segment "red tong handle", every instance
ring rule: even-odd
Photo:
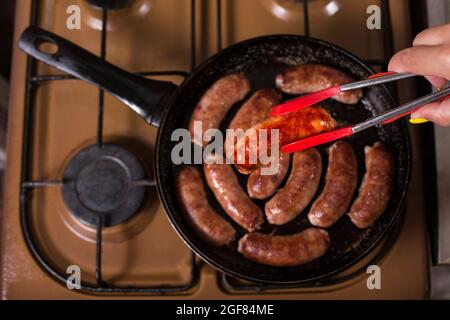
[[[315,146],[334,141],[353,134],[352,127],[348,125],[348,127],[339,128],[334,130],[323,133],[299,140],[281,147],[281,151],[285,153],[291,153],[307,149]]]
[[[289,100],[276,106],[272,108],[271,112],[269,113],[269,117],[274,116],[281,115],[292,112],[301,110],[333,96],[339,94],[341,90],[339,85],[330,87],[302,96]]]
[[[340,93],[341,91],[340,85],[337,85],[330,87],[302,96],[293,99],[285,102],[274,107],[270,112],[269,117],[274,116],[281,115],[303,109]],[[392,71],[387,72],[382,72],[371,75],[366,79],[376,78],[397,73]]]
[[[367,79],[370,79],[382,77],[388,75],[389,75],[397,73],[393,71],[388,71],[386,72],[381,72],[373,74],[367,77]]]

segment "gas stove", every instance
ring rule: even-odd
[[[300,285],[278,286],[248,282],[222,274],[197,258],[180,239],[172,228],[158,199],[152,170],[156,131],[113,97],[92,86],[29,58],[17,49],[18,36],[31,23],[69,39],[112,63],[146,77],[168,80],[178,84],[201,62],[222,48],[241,40],[260,35],[285,33],[304,34],[336,43],[363,58],[377,70],[384,70],[393,51],[405,47],[411,42],[407,1],[293,0],[210,1],[184,0],[124,0],[32,1],[22,0],[17,4],[13,69],[11,83],[4,207],[1,228],[1,298],[121,298],[128,297],[214,299],[336,299],[423,298],[428,296],[428,259],[421,169],[420,144],[413,142],[414,167],[404,218],[391,234],[365,259],[348,270],[329,279]],[[376,2],[381,12],[382,30],[371,30],[366,27],[366,8]],[[367,267],[375,264],[381,268],[381,290],[369,290]],[[75,269],[81,272],[80,288],[68,289],[66,281]],[[398,87],[399,101],[414,97],[411,83]],[[80,12],[80,29],[67,27],[67,19],[74,12]],[[413,141],[421,140],[418,132],[411,130]]]

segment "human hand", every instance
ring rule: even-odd
[[[413,41],[413,47],[402,50],[396,53],[391,59],[388,68],[389,71],[403,72],[409,72],[425,76],[435,88],[441,89],[446,86],[450,77],[450,24],[439,26],[427,29],[418,34]],[[419,119],[426,119],[442,126],[450,126],[450,98],[445,100],[433,102],[422,107],[411,115],[411,119],[418,119],[416,123],[422,122]],[[413,124],[416,121],[412,120]]]

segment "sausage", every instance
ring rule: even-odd
[[[193,141],[202,147],[210,141],[203,141],[203,136],[198,134],[204,134],[207,129],[218,128],[225,115],[234,104],[246,96],[250,89],[250,85],[248,81],[242,73],[226,75],[225,76],[216,81],[203,95],[194,110],[189,123],[189,130]],[[196,134],[194,127],[194,121],[201,121],[201,125],[202,131]]]
[[[310,223],[315,226],[322,227],[329,227],[335,223],[339,218],[347,212],[355,190],[357,182],[357,162],[355,153],[351,145],[342,141],[338,141],[329,148],[329,159],[324,188],[322,192],[312,205],[308,217]]]
[[[236,114],[230,124],[228,129],[241,129],[244,131],[257,124],[266,118],[271,108],[279,102],[279,94],[273,89],[267,88],[256,91],[242,106]],[[250,197],[257,199],[264,199],[270,196],[275,192],[287,173],[290,160],[290,154],[281,154],[279,158],[277,172],[272,175],[262,175],[260,170],[255,170],[250,176],[247,182],[247,190]],[[237,141],[227,141],[226,146],[233,144]]]
[[[176,182],[177,198],[182,210],[186,217],[188,222],[200,237],[209,243],[218,246],[229,244],[235,237],[235,229],[221,216],[212,208],[208,202],[203,182],[197,169],[191,166],[181,168],[176,178]]]
[[[291,94],[303,94],[318,91],[333,86],[353,82],[356,80],[349,75],[332,67],[316,64],[307,64],[288,68],[276,76],[276,86],[283,92]],[[333,97],[332,98],[340,102],[348,104],[356,104],[362,98],[363,94],[361,89],[352,90],[343,92]]]
[[[320,182],[322,167],[322,160],[319,151],[314,148],[294,153],[291,173],[283,189],[277,192],[265,205],[265,214],[269,223],[279,225],[285,224],[293,219],[306,208],[314,196],[316,192]]]
[[[256,91],[241,107],[233,118],[229,125],[229,129],[237,129],[239,128],[245,131],[249,128],[265,119],[272,107],[278,104],[280,98],[278,93],[273,89],[269,88],[265,88]]]
[[[271,139],[272,129],[278,129],[279,138],[278,141],[279,147],[304,138],[334,129],[337,123],[325,109],[317,106],[304,109],[285,115],[271,117],[250,128],[256,132],[257,142],[252,144],[250,142],[249,136],[246,135],[238,140],[235,146],[234,155],[234,162],[240,173],[249,174],[259,168],[260,164],[257,160],[256,163],[250,163],[251,155],[258,155],[261,145],[266,144],[269,151],[271,148]],[[267,139],[259,139],[259,131],[264,129],[267,130]],[[253,157],[258,160],[257,156]]]
[[[395,175],[395,160],[393,154],[389,148],[380,142],[376,142],[373,147],[365,146],[365,160],[366,172],[364,176],[363,181],[360,187],[358,196],[352,205],[348,214],[352,222],[359,228],[366,228],[370,226],[376,221],[386,208],[393,191]]]
[[[209,154],[203,166],[207,182],[214,194],[216,198],[224,210],[233,220],[244,228],[249,231],[253,231],[258,229],[264,221],[262,211],[247,195],[241,187],[237,178],[233,171],[231,165],[225,164],[220,164],[216,161],[220,157]]]
[[[279,103],[279,94],[274,89],[268,88],[264,88],[256,91],[240,108],[230,123],[228,129],[236,130],[240,128],[243,132],[265,119],[269,113],[272,107]],[[230,149],[228,148],[236,143],[236,136],[228,137],[225,144],[226,149]]]
[[[256,199],[265,199],[269,197],[274,194],[285,177],[288,171],[291,157],[291,155],[286,153],[280,153],[277,172],[272,175],[262,175],[260,168],[252,172],[249,177],[247,181],[247,191],[250,197]]]
[[[263,234],[259,232],[248,233],[238,241],[238,251],[248,259],[265,265],[281,267],[301,265],[318,258],[326,252],[330,244],[330,238],[326,230],[315,228],[310,228],[301,232],[290,235],[283,235],[275,236]]]

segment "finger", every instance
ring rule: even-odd
[[[432,27],[421,32],[417,34],[413,42],[413,46],[424,45],[439,45],[448,42],[448,34],[450,34],[450,24],[443,25]]]
[[[422,75],[432,75],[449,79],[450,77],[450,60],[449,47],[443,46],[417,46],[398,51],[391,59],[388,68],[389,71],[404,72],[410,72]]]
[[[422,107],[411,115],[411,118],[424,118],[429,120],[439,125],[444,126],[450,126],[450,99],[445,100],[433,102]]]
[[[435,76],[425,76],[425,77],[435,88],[440,89],[444,88],[446,85],[448,81],[444,78]]]

